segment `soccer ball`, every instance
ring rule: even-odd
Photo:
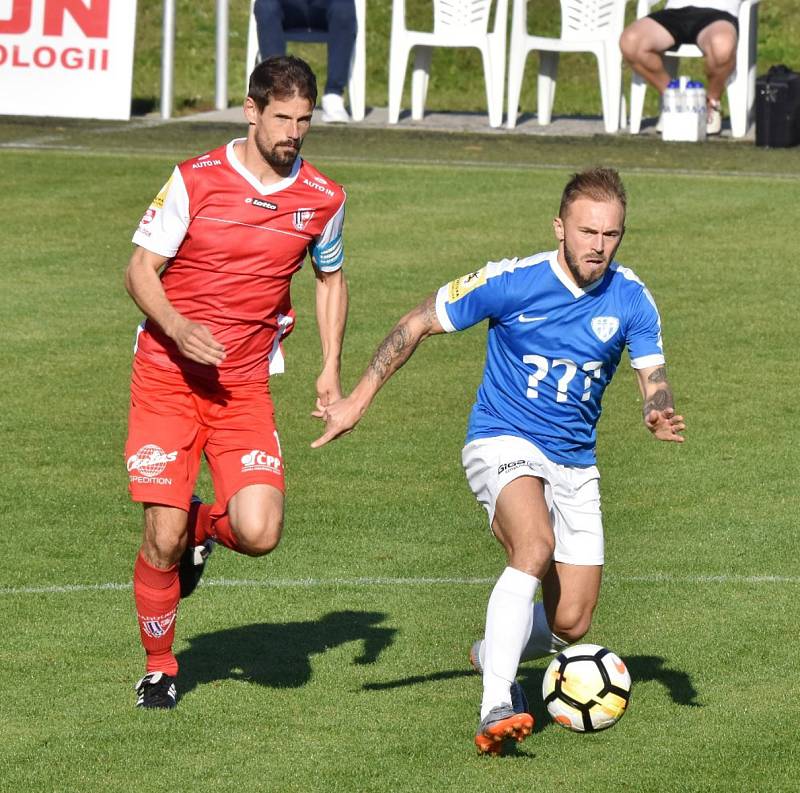
[[[625,712],[630,698],[631,677],[623,661],[607,648],[593,644],[580,644],[569,647],[560,653],[552,660],[545,673],[542,690],[544,702],[550,715],[557,724],[576,732],[591,732],[605,729],[615,724]]]

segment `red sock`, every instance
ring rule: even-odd
[[[212,524],[211,517],[212,504],[195,502],[190,505],[188,513],[187,524],[189,542],[192,547],[203,544],[212,534],[211,528]]]
[[[146,561],[140,551],[135,562],[133,588],[142,644],[147,655],[146,672],[160,671],[175,676],[178,671],[178,663],[172,651],[180,592],[177,564],[165,570],[157,568]]]
[[[210,533],[215,540],[226,547],[242,554],[242,550],[233,532],[228,514],[226,513],[213,521]]]

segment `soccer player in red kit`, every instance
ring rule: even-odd
[[[176,706],[178,664],[172,650],[179,599],[193,592],[214,542],[253,557],[274,550],[281,536],[284,506],[284,469],[269,388],[269,372],[282,371],[281,338],[291,330],[294,318],[290,300],[290,281],[310,253],[316,282],[316,311],[322,350],[322,370],[316,382],[318,411],[340,397],[340,357],[348,304],[342,245],[345,194],[341,187],[298,156],[317,99],[316,77],[305,62],[290,55],[266,59],[252,73],[243,111],[249,123],[248,136],[178,165],[143,217],[133,238],[135,249],[126,271],[126,288],[146,318],[139,331],[133,365],[128,437],[125,450],[131,498],[144,506],[143,541],[134,566],[134,594],[142,643],[146,653],[146,674],[136,685],[138,707],[169,708]],[[206,457],[214,484],[215,503],[203,505],[192,494],[202,455]]]

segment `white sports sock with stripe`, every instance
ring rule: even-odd
[[[515,678],[521,653],[531,632],[533,614],[531,605],[540,581],[535,577],[511,567],[506,567],[495,585],[488,602],[483,655],[483,696],[481,708],[481,720],[494,707],[504,702],[511,703],[510,687]]]

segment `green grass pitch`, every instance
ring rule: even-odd
[[[788,791],[797,789],[798,616],[797,273],[795,243],[800,214],[797,152],[766,152],[731,143],[665,147],[656,141],[575,141],[313,129],[307,156],[349,190],[345,253],[352,300],[344,362],[344,386],[351,387],[395,319],[443,283],[495,259],[554,248],[550,221],[570,170],[592,163],[617,164],[629,189],[628,232],[617,258],[644,278],[661,307],[670,380],[689,427],[683,447],[656,443],[643,428],[635,379],[624,361],[606,397],[598,444],[608,551],[603,594],[588,641],[609,645],[628,662],[634,682],[630,711],[614,729],[591,737],[572,734],[548,723],[539,694],[545,660],[523,666],[519,675],[536,711],[536,733],[507,759],[478,758],[473,746],[481,682],[467,667],[467,649],[482,629],[486,599],[504,560],[466,486],[458,459],[466,420],[482,367],[484,329],[429,340],[381,394],[355,433],[318,452],[308,448],[321,429],[310,416],[318,356],[311,272],[297,274],[293,291],[300,324],[287,344],[287,373],[273,383],[288,475],[286,531],[278,551],[258,561],[217,550],[202,588],[181,607],[178,626],[181,701],[175,713],[136,712],[132,686],[143,668],[129,583],[140,530],[140,510],[128,502],[123,456],[131,346],[139,314],[121,286],[132,229],[176,161],[228,140],[243,129],[185,124],[162,126],[11,121],[0,124],[0,183],[3,208],[0,283],[0,501],[4,512],[0,549],[0,792],[5,793],[336,791],[343,793],[575,791]]]

